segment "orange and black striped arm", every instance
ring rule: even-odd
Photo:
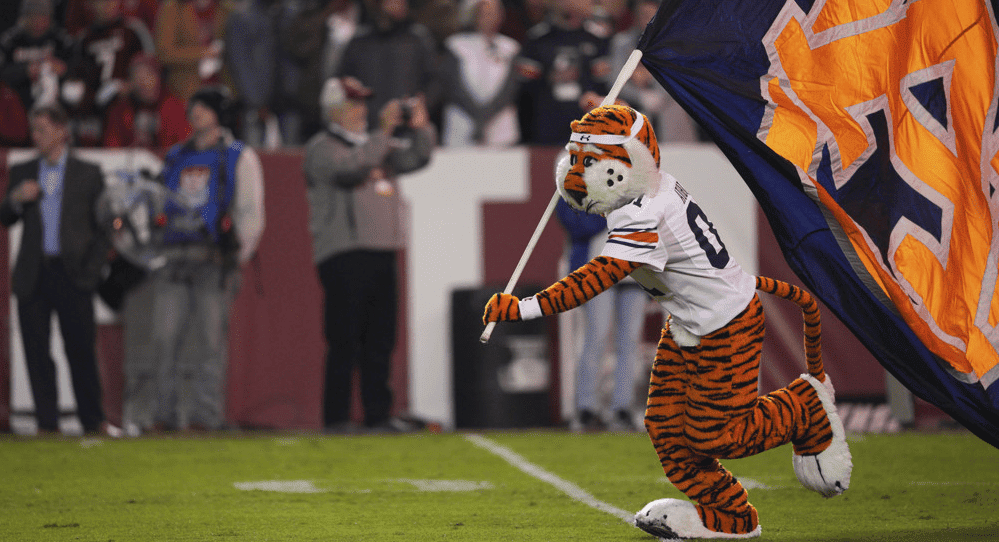
[[[537,300],[543,315],[548,316],[570,310],[579,306],[606,290],[627,276],[642,264],[607,256],[598,256],[587,263],[561,280],[534,296]]]
[[[598,256],[566,277],[534,296],[533,303],[526,299],[531,310],[525,315],[521,313],[520,299],[515,296],[502,293],[493,295],[485,307],[483,323],[487,324],[493,321],[518,321],[524,318],[529,319],[540,316],[548,316],[575,308],[611,287],[638,268],[641,264],[607,256]]]

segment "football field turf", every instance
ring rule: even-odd
[[[645,434],[574,434],[557,430],[466,433],[342,436],[246,433],[220,436],[107,439],[1,437],[0,541],[448,541],[655,541],[625,521],[650,500],[683,496],[667,482]],[[999,541],[999,451],[966,432],[924,434],[915,432],[892,435],[849,435],[855,465],[850,489],[842,496],[827,500],[801,487],[792,472],[789,445],[751,458],[722,462],[743,482],[760,514],[764,540],[804,542],[927,541]]]

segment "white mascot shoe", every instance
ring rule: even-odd
[[[793,455],[793,467],[797,478],[803,486],[819,493],[825,497],[833,497],[843,493],[849,487],[852,468],[852,459],[845,437],[845,431],[834,402],[834,390],[829,375],[823,383],[806,373],[800,377],[809,382],[816,391],[829,420],[833,435],[832,442],[826,450],[814,455]]]
[[[668,498],[652,501],[634,516],[634,523],[637,527],[650,534],[665,540],[682,539],[746,539],[760,537],[762,528],[758,525],[752,532],[743,534],[734,534],[711,531],[704,526],[695,506],[692,502]]]

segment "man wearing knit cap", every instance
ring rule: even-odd
[[[163,183],[174,193],[164,209],[165,219],[162,232],[167,263],[152,274],[154,300],[152,309],[154,360],[158,383],[157,406],[144,416],[139,411],[130,422],[142,429],[212,430],[222,428],[225,421],[224,389],[227,364],[227,331],[231,303],[238,289],[241,266],[255,254],[264,226],[263,186],[261,163],[254,150],[235,138],[225,124],[232,115],[232,98],[223,86],[201,87],[187,102],[187,115],[193,133],[189,139],[172,147],[166,157],[162,175]]]

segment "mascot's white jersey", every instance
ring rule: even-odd
[[[652,196],[646,195],[607,214],[609,237],[601,254],[645,265],[630,274],[672,317],[671,327],[678,325],[694,335],[703,336],[719,329],[745,309],[755,293],[755,277],[748,274],[730,257],[713,226],[693,199],[671,175],[662,171],[658,191]]]

